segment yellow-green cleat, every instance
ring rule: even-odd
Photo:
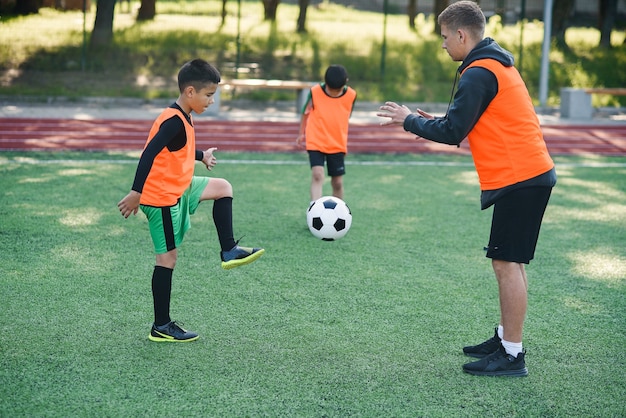
[[[221,257],[222,261],[221,265],[223,269],[230,269],[251,263],[259,258],[266,251],[261,248],[256,248],[242,247],[237,245],[228,251],[221,251]]]
[[[189,342],[197,340],[199,338],[198,334],[191,332],[185,330],[173,321],[171,321],[165,325],[159,326],[153,325],[148,339],[155,342]]]

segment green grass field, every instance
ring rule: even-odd
[[[460,365],[470,360],[461,354],[461,347],[490,337],[498,319],[497,290],[490,264],[482,249],[489,235],[490,211],[480,211],[477,181],[471,161],[465,157],[428,156],[350,155],[347,162],[346,199],[353,212],[353,227],[346,237],[333,243],[314,239],[304,224],[310,175],[304,154],[218,154],[222,161],[210,175],[228,178],[235,188],[235,235],[244,235],[243,245],[265,246],[267,253],[255,264],[228,271],[220,269],[218,245],[207,202],[200,207],[180,252],[174,277],[172,315],[202,337],[190,344],[160,344],[147,341],[152,315],[150,279],[154,261],[144,215],[123,220],[115,206],[131,185],[138,155],[93,153],[6,153],[0,154],[1,191],[0,264],[0,417],[136,416],[401,417],[622,417],[626,415],[625,347],[626,343],[626,164],[625,158],[557,157],[559,181],[546,214],[535,261],[529,267],[530,294],[525,336],[528,378],[481,378],[463,374]]]

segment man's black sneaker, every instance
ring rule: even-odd
[[[191,332],[189,332],[180,327],[176,322],[172,321],[164,325],[160,326],[153,325],[149,337],[150,341],[161,342],[188,342],[193,341],[199,338],[198,334]]]
[[[525,358],[525,352],[518,353],[517,357],[507,354],[504,348],[501,344],[499,349],[495,352],[477,361],[469,363],[463,365],[463,371],[472,375],[487,376],[501,376],[520,377],[528,375],[528,371],[525,365],[524,356]]]
[[[501,340],[497,333],[497,329],[496,327],[493,337],[480,344],[473,346],[469,346],[463,347],[463,351],[465,355],[472,357],[478,358],[482,358],[497,351],[500,348]]]
[[[260,248],[241,247],[237,245],[228,251],[221,251],[221,257],[222,261],[221,265],[223,269],[230,269],[251,263],[260,257],[265,251],[264,249]]]

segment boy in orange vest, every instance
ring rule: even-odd
[[[255,261],[264,253],[264,249],[240,247],[233,237],[232,216],[232,204],[233,192],[231,184],[225,179],[194,176],[195,161],[201,161],[209,171],[216,165],[217,161],[214,155],[215,147],[204,151],[196,149],[194,129],[191,112],[201,113],[214,103],[214,96],[221,78],[217,69],[204,60],[196,59],[183,65],[178,74],[179,96],[176,102],[162,112],[155,120],[140,158],[131,190],[117,205],[124,219],[137,214],[139,208],[146,215],[156,254],[156,261],[152,277],[152,289],[155,320],[148,338],[153,342],[187,342],[197,340],[198,334],[184,330],[170,318],[170,300],[173,271],[177,260],[177,247],[182,243],[185,232],[190,228],[190,218],[203,200],[214,200],[213,218],[221,248],[222,269],[230,269]]]
[[[525,267],[533,258],[543,217],[556,177],[554,164],[548,152],[532,102],[522,78],[514,66],[512,54],[502,48],[491,38],[483,38],[486,20],[479,6],[474,1],[458,1],[449,6],[438,16],[444,48],[453,60],[462,62],[457,75],[461,76],[454,98],[445,116],[436,118],[419,109],[414,114],[406,107],[390,101],[381,106],[378,116],[389,118],[383,125],[402,125],[405,130],[432,141],[456,146],[467,137],[479,179],[482,210],[493,206],[491,230],[486,256],[492,260],[492,266],[498,283],[500,304],[500,321],[493,337],[480,344],[462,348],[465,354],[480,360],[463,365],[463,371],[476,375],[499,376],[524,376],[528,373],[525,363],[522,335],[527,306],[527,279]]]
[[[324,178],[324,165],[326,161],[328,174],[331,178],[332,195],[342,199],[344,194],[343,179],[345,172],[344,158],[347,153],[349,119],[351,115],[356,98],[356,91],[347,85],[348,77],[346,69],[340,65],[332,65],[327,68],[323,83],[313,86],[308,99],[303,109],[299,134],[296,140],[297,145],[305,143],[309,158],[312,173],[310,191],[311,203],[321,197]]]

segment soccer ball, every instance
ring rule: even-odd
[[[337,197],[329,196],[324,196],[313,202],[307,211],[307,224],[312,234],[318,238],[327,241],[331,241],[339,239],[346,235],[350,228],[352,220],[351,211],[345,202]]]

